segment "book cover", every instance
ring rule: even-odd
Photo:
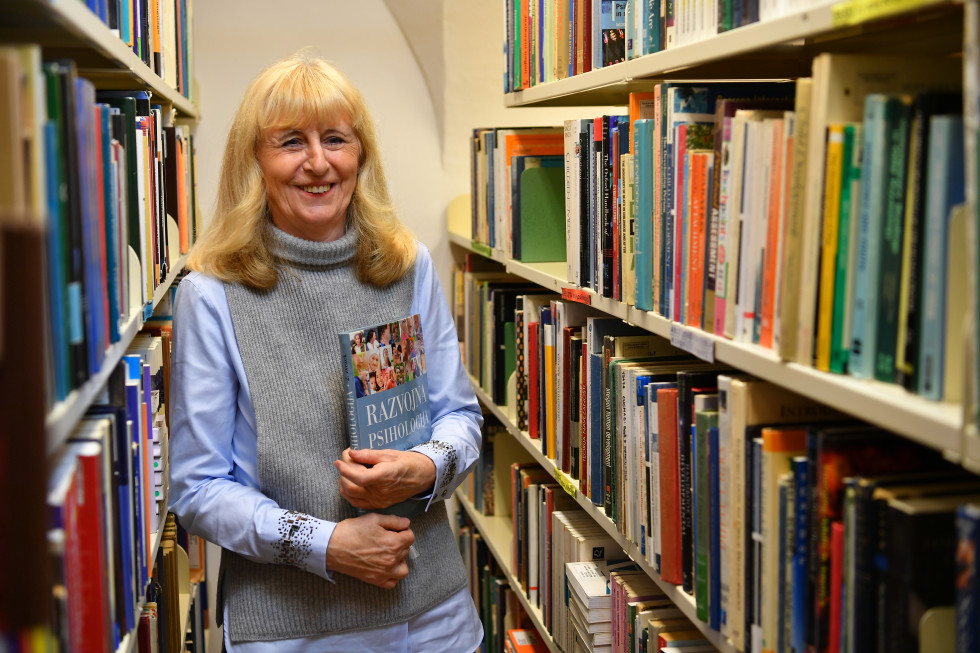
[[[948,231],[953,206],[964,201],[964,170],[963,149],[957,145],[963,141],[963,118],[959,116],[934,116],[930,121],[931,136],[928,157],[928,175],[924,223],[924,256],[922,274],[922,289],[919,304],[922,310],[920,321],[920,342],[917,375],[919,393],[928,398],[939,399],[943,397],[943,363],[945,340],[946,290],[951,281],[946,278],[946,261],[948,257]]]
[[[431,421],[426,379],[427,372],[422,329],[419,315],[415,314],[393,322],[369,326],[353,331],[339,334],[340,349],[345,361],[343,367],[350,445],[352,449],[389,449],[408,450],[429,440],[431,436]],[[378,512],[409,517],[419,513],[425,502],[410,499]],[[358,345],[358,333],[365,344]],[[370,349],[368,343],[376,343]]]
[[[980,582],[978,582],[978,556],[980,556],[980,507],[975,504],[966,504],[958,508],[956,518],[956,530],[957,534],[955,582],[956,588],[956,634],[957,650],[971,653],[980,650]]]

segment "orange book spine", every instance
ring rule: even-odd
[[[783,201],[783,120],[776,120],[773,125],[773,129],[767,227],[762,284],[762,312],[760,320],[760,345],[767,348],[773,348],[773,334],[775,295],[777,280],[777,265],[779,258],[779,245],[781,229],[780,218]]]

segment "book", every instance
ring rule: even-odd
[[[419,314],[414,314],[390,323],[369,326],[339,335],[340,351],[344,358],[343,371],[350,443],[351,449],[389,449],[408,450],[429,440],[431,428],[423,336]],[[372,340],[366,335],[371,330],[390,333],[390,337],[374,348],[363,351],[351,351],[356,334],[361,333],[365,342]],[[409,517],[419,513],[425,502],[409,499],[379,512]]]
[[[876,93],[916,93],[928,87],[954,86],[958,84],[958,72],[925,57],[910,57],[824,53],[814,58],[813,64],[809,135],[805,166],[806,181],[802,199],[803,212],[799,232],[799,248],[787,256],[799,256],[799,261],[793,264],[799,272],[798,286],[785,289],[783,293],[798,293],[798,313],[781,323],[783,331],[793,326],[797,331],[795,361],[808,365],[813,363],[817,302],[822,205],[819,200],[824,190],[825,132],[827,124],[862,120],[865,96]],[[862,215],[868,206],[862,201]],[[867,143],[868,131],[865,120],[865,137]]]
[[[980,650],[980,588],[977,565],[980,546],[980,509],[977,504],[965,504],[958,508],[956,518],[957,540],[955,557],[956,561],[955,579],[956,593],[956,646],[959,651],[973,652]]]

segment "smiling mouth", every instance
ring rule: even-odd
[[[321,194],[326,192],[330,190],[334,184],[324,184],[326,185],[310,186],[300,186],[301,189],[307,192],[315,194]]]

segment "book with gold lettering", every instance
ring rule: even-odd
[[[425,379],[427,370],[420,316],[416,314],[395,321],[338,334],[345,363],[343,367],[350,447],[354,449],[387,449],[408,450],[429,440],[431,436],[431,421],[427,385]],[[378,512],[410,517],[425,507],[425,502],[410,499]]]

